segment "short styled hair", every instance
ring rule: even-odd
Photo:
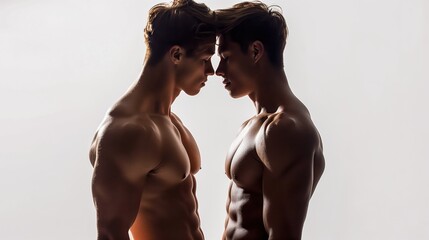
[[[214,14],[205,4],[195,2],[191,0],[174,0],[171,4],[163,3],[155,5],[150,9],[147,24],[144,30],[145,41],[147,46],[147,64],[154,65],[158,63],[169,49],[171,46],[178,45],[186,49],[186,54],[191,56],[200,43],[206,42],[216,37],[216,30]]]
[[[268,6],[260,1],[255,1],[253,2],[244,2],[236,4],[231,8],[215,10],[215,14],[217,19],[217,28],[218,34],[229,38],[234,42],[238,43],[243,53],[247,53],[248,48],[251,43],[258,40],[262,42],[270,62],[276,67],[283,67],[283,52],[286,44],[286,40],[288,33],[287,23],[281,13],[272,6]]]

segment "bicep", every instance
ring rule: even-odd
[[[117,237],[128,235],[128,231],[134,221],[139,209],[141,195],[143,182],[130,181],[130,178],[125,177],[118,167],[114,165],[110,159],[98,159],[94,170],[92,182],[92,192],[97,213],[97,225],[99,234],[113,236],[119,236]]]
[[[133,223],[139,210],[142,190],[148,172],[156,166],[159,162],[159,146],[158,139],[154,131],[150,131],[137,125],[129,124],[123,126],[106,130],[97,146],[97,155],[93,174],[92,185],[92,191],[97,214],[97,225],[99,234],[110,236],[115,239],[127,239],[129,229]]]
[[[311,194],[312,184],[312,167],[305,163],[291,165],[280,173],[275,173],[268,169],[264,169],[263,180],[263,189],[264,201],[263,210],[264,224],[267,231],[273,239],[287,239],[301,236],[302,228],[307,212],[308,205]]]
[[[312,136],[307,132],[301,130],[294,122],[288,121],[284,121],[272,125],[268,128],[264,140],[264,148],[260,150],[264,164],[263,183],[264,205],[263,213],[264,215],[264,223],[267,231],[273,239],[289,239],[300,238],[303,225],[305,219],[313,185],[313,157],[314,153]]]

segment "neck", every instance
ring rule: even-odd
[[[272,114],[280,109],[285,109],[290,101],[295,97],[290,88],[287,79],[286,75],[283,69],[279,70],[273,70],[261,73],[257,78],[256,83],[255,91],[249,95],[255,106],[257,113],[267,112]]]
[[[119,104],[125,106],[128,110],[130,105],[130,111],[136,111],[142,113],[149,113],[165,115],[170,115],[171,111],[171,105],[179,94],[181,90],[176,87],[174,74],[172,68],[161,62],[155,66],[151,66],[145,65],[141,76],[130,88],[121,100]]]

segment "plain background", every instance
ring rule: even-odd
[[[429,0],[290,0],[265,2],[282,7],[290,32],[285,54],[286,71],[292,89],[308,107],[324,141],[326,162],[326,170],[310,204],[303,236],[303,240],[378,240],[429,239],[429,139],[428,85],[429,75]],[[67,0],[0,0],[0,238],[6,240],[30,239],[39,240],[96,239],[95,216],[90,187],[92,169],[88,159],[88,149],[95,130],[107,110],[140,75],[145,51],[143,32],[149,8],[159,1]],[[203,229],[208,240],[220,239],[223,229],[228,178],[224,175],[224,159],[229,146],[243,121],[256,113],[248,97],[236,100],[230,98],[218,77],[211,77],[198,96],[190,97],[182,93],[173,105],[173,109],[192,132],[200,147],[203,167],[197,175],[199,207]],[[213,9],[231,6],[239,1],[212,1],[204,2]],[[219,57],[213,56],[213,65],[217,66]]]

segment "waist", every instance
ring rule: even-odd
[[[174,209],[170,208],[161,210],[154,206],[153,210],[149,211],[142,209],[139,212],[131,228],[131,232],[133,236],[134,240],[148,240],[152,239],[179,240],[181,239],[186,240],[203,240],[203,235],[200,226],[200,221],[196,211],[187,211],[184,209]]]

